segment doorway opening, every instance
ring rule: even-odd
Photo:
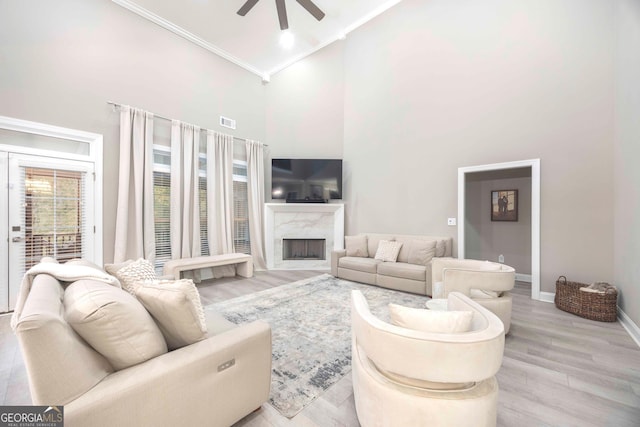
[[[531,299],[541,300],[540,283],[540,159],[527,160],[458,168],[458,217],[461,221],[458,227],[458,258],[471,258],[489,254],[498,262],[504,256],[500,249],[484,247],[482,241],[501,240],[501,233],[508,234],[518,229],[518,233],[527,233],[530,246],[525,252],[530,259],[513,259],[514,263],[521,265],[525,271],[530,267],[530,275],[520,275],[519,279],[531,282]],[[512,199],[519,193],[512,193],[516,188],[502,188],[500,182],[514,182],[519,179],[523,180],[524,194],[526,203],[515,204]],[[520,223],[513,220],[519,216],[508,215],[501,218],[499,200],[495,204],[496,195],[503,194],[512,196],[503,207],[517,208],[516,214],[520,214]],[[473,190],[474,199],[470,199],[469,190]],[[482,236],[483,228],[486,235]],[[508,258],[506,264],[510,265]]]

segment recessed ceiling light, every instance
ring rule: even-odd
[[[295,40],[295,39],[292,33],[288,31],[282,31],[281,33],[279,42],[282,47],[286,49],[289,49],[293,47]]]

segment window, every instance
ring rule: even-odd
[[[154,146],[154,161],[153,178],[154,200],[155,250],[155,266],[156,272],[161,273],[164,263],[171,259],[170,224],[170,148],[162,146]]]
[[[76,258],[82,258],[87,254],[83,242],[86,232],[86,215],[84,207],[85,181],[85,172],[70,171],[27,167],[22,169],[21,187],[24,191],[21,204],[24,208],[24,229],[25,233],[24,258],[24,271],[38,263],[43,256],[53,257],[61,263]]]
[[[233,167],[233,196],[234,200],[233,204],[234,218],[234,241],[235,251],[240,253],[251,254],[249,228],[247,178],[247,165],[246,161],[240,160],[234,160]]]
[[[170,188],[171,180],[170,169],[171,159],[169,146],[154,145],[154,164],[153,175],[154,197],[155,234],[156,254],[155,267],[157,272],[161,272],[165,262],[171,259],[170,224]],[[234,243],[236,252],[250,254],[250,240],[248,222],[247,174],[247,165],[245,160],[234,160],[233,166],[234,220]],[[206,166],[206,155],[201,152],[199,166],[199,191],[200,213],[201,248],[202,255],[209,255],[208,232],[207,222],[208,218]]]

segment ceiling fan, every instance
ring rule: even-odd
[[[319,21],[323,19],[325,15],[311,0],[296,0],[299,4],[309,12],[313,17]],[[285,4],[285,0],[275,0],[281,30],[285,30],[288,29],[288,22]],[[243,6],[237,11],[238,15],[245,16],[255,5],[260,0],[247,0]]]

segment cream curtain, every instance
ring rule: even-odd
[[[145,258],[153,263],[155,256],[155,235],[153,201],[153,114],[127,106],[122,106],[120,114],[120,150],[118,196],[116,218],[114,262],[118,263],[130,259]]]
[[[249,223],[251,253],[253,257],[254,265],[256,269],[265,270],[266,268],[264,245],[264,217],[263,213],[264,205],[264,167],[263,144],[256,141],[246,140],[247,166],[247,180]]]
[[[211,131],[207,131],[207,203],[208,213],[207,220],[209,251],[211,255],[230,253],[235,251],[233,240],[234,232],[233,226],[234,222],[233,199],[233,136]],[[214,267],[211,271],[212,277],[216,278],[234,276],[236,272],[235,265]]]
[[[171,133],[171,176],[170,199],[170,221],[171,255],[172,259],[195,257],[201,255],[200,226],[199,197],[198,187],[199,177],[199,162],[200,128],[173,119]]]
[[[207,196],[208,212],[208,237],[210,254],[214,255],[234,252],[233,235],[233,222],[234,218],[233,205],[233,136],[211,131],[207,131],[207,184],[208,192]]]

